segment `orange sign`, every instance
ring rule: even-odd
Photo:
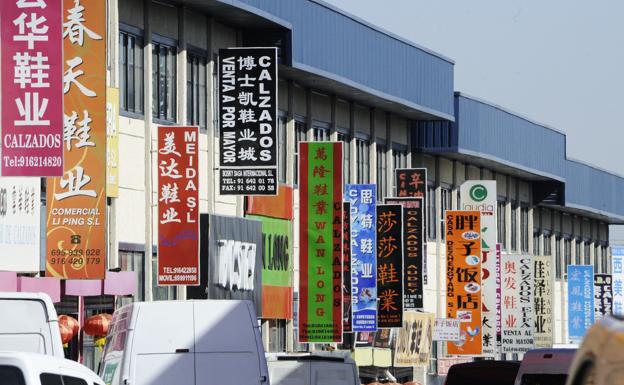
[[[106,70],[106,2],[101,0],[63,0],[63,52],[64,60],[63,79],[64,125],[63,134],[64,164],[63,177],[47,178],[47,199],[48,205],[46,275],[55,277],[71,279],[104,279],[106,267]]]
[[[446,211],[445,218],[447,268],[446,272],[447,282],[446,300],[447,304],[447,318],[460,319],[460,341],[448,342],[448,354],[463,355],[482,355],[482,328],[481,273],[481,228],[479,211]]]
[[[293,220],[293,187],[288,185],[280,184],[277,196],[263,196],[261,195],[248,197],[246,214],[259,215],[290,220]]]

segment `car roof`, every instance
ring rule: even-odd
[[[354,363],[355,361],[347,354],[343,352],[324,352],[305,353],[267,353],[266,357],[268,361],[318,361],[335,362]]]
[[[100,379],[95,373],[85,366],[75,361],[58,357],[36,353],[8,351],[0,351],[0,364],[14,364],[19,363],[21,367],[36,368],[38,372],[50,372],[54,373],[60,370],[67,370],[83,376],[91,381],[97,381],[101,383]]]
[[[463,385],[477,383],[481,385],[510,385],[514,384],[515,378],[520,366],[520,361],[506,361],[485,360],[458,364],[451,366],[446,379],[446,385]]]

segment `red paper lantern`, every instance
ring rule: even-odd
[[[70,342],[73,337],[74,334],[72,330],[67,326],[65,324],[59,323],[59,328],[61,336],[61,340],[63,344],[66,344]]]
[[[105,314],[98,314],[90,317],[86,319],[83,329],[85,333],[91,336],[96,337],[104,337],[107,335],[110,324],[112,321],[112,315],[103,313]]]
[[[80,325],[78,321],[74,318],[70,316],[66,315],[59,315],[58,320],[59,324],[62,324],[68,327],[72,332],[72,336],[76,335],[79,333],[80,329]]]

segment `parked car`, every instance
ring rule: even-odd
[[[64,354],[56,311],[50,297],[45,293],[9,292],[0,292],[0,309],[2,309],[2,316],[0,320],[0,351],[18,351],[39,353],[64,358]]]
[[[608,317],[597,323],[589,330],[575,356],[571,366],[566,384],[571,385],[624,385],[624,317]]]
[[[83,365],[67,359],[37,353],[15,352],[3,352],[0,352],[0,384],[5,385],[58,385],[62,384],[69,385],[104,385],[104,381],[92,371]]]
[[[234,300],[190,300],[177,301],[136,302],[125,306],[115,312],[109,331],[99,372],[107,385],[193,385],[197,384],[208,385],[269,385],[267,363],[255,311],[251,302]]]
[[[530,351],[525,354],[522,361],[515,381],[515,385],[565,385],[567,374],[577,349],[536,349]]]
[[[355,362],[347,353],[337,352],[317,352],[310,354],[267,354],[267,361],[271,385],[322,385],[326,384],[337,385],[360,385],[357,366]]]
[[[517,361],[506,361],[484,360],[482,361],[470,362],[453,365],[449,370],[444,385],[513,385],[521,363]]]

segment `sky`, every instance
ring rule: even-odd
[[[366,21],[450,58],[455,61],[455,90],[489,101],[534,120],[565,132],[567,136],[567,156],[624,176],[624,160],[619,157],[624,140],[624,121],[621,117],[624,107],[624,0],[546,0],[325,0],[331,4]],[[624,226],[611,226],[611,241],[624,244]]]

